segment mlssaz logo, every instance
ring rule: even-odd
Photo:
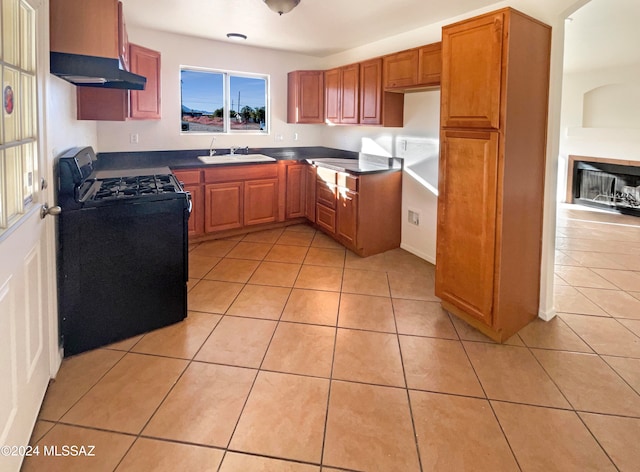
[[[92,457],[96,457],[94,452],[95,446],[93,445],[86,445],[88,446],[80,445],[64,445],[60,446],[56,445],[48,446],[43,446],[45,456],[64,457],[77,457],[81,456]]]

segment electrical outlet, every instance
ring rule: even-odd
[[[283,141],[284,139],[283,135],[281,134],[275,134],[274,136],[274,140],[277,141]]]
[[[408,210],[408,222],[416,226],[419,226],[419,222],[420,216],[419,212],[418,212],[414,210]]]
[[[294,141],[298,141],[299,139],[299,135],[298,133],[294,133],[293,135],[293,139]]]
[[[139,135],[136,133],[131,133],[130,136],[130,143],[133,144],[138,144],[139,140]]]

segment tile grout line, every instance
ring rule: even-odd
[[[399,332],[397,322],[396,314],[391,290],[391,286],[387,271],[385,271],[390,295],[392,315],[394,321],[396,342],[398,346],[405,388],[404,388],[408,404],[412,428],[416,453],[417,455],[419,470],[422,471],[424,470],[421,457],[420,448],[411,399],[407,378]]]
[[[638,395],[640,396],[640,392],[634,387],[612,366],[606,361],[603,356],[607,356],[619,358],[624,359],[639,359],[634,357],[624,356],[615,356],[606,354],[602,354],[596,351],[593,346],[576,331],[574,329],[571,325],[560,318],[571,331],[593,351],[593,353],[581,353],[583,354],[596,355],[628,386]],[[621,326],[625,328],[629,331],[622,323],[618,322]],[[562,352],[573,352],[571,351],[559,351]],[[589,315],[578,315],[581,316],[591,316]],[[631,333],[635,335],[632,331]]]
[[[324,456],[327,437],[327,429],[329,417],[329,412],[333,382],[333,375],[335,364],[335,359],[337,344],[337,340],[340,312],[340,308],[342,301],[342,290],[344,282],[344,277],[346,261],[346,251],[345,251],[342,269],[342,273],[340,285],[340,290],[338,300],[338,304],[336,316],[333,347],[331,363],[331,367],[329,375],[329,382],[327,398],[325,410],[325,418],[324,422],[322,443],[321,447],[320,464],[322,470],[324,467]]]
[[[557,383],[553,377],[547,370],[539,359],[535,355],[531,348],[527,347],[533,357],[556,387],[571,407],[571,410],[573,413],[584,426],[601,450],[609,460],[614,467],[619,470],[615,463],[592,431],[588,427],[579,413],[579,410],[575,406],[569,399]],[[596,352],[596,356],[604,362],[604,360]]]
[[[485,399],[491,410],[494,418],[497,423],[518,468],[522,472],[522,466],[505,431],[503,426],[487,393],[485,387],[481,381],[478,373],[473,363],[462,338],[460,338],[460,343],[467,359],[485,396]],[[453,325],[459,337],[460,335],[454,323]]]
[[[284,311],[293,291],[293,286],[298,277],[302,267],[301,263],[298,272],[284,304],[281,310],[268,344],[262,357],[260,364],[256,370],[256,373],[248,392],[239,414],[228,440],[221,460],[217,470],[220,470],[227,454],[230,450],[233,451],[230,447],[231,443],[246,407],[248,403],[249,399],[257,381],[260,372],[266,372],[261,369],[281,320]],[[233,301],[222,316],[230,316],[225,314],[233,304]],[[277,241],[271,245],[271,250],[277,243]],[[264,257],[260,262],[260,264],[265,261]],[[281,460],[287,460],[289,459],[279,458]],[[249,285],[247,281],[244,286]],[[307,249],[307,254],[309,249],[310,245]]]

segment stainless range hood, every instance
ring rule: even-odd
[[[50,51],[50,72],[55,75],[77,86],[121,89],[144,90],[147,78],[120,69],[118,59],[57,52]]]

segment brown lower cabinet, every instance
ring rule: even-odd
[[[272,179],[252,180],[244,182],[244,203],[243,222],[245,226],[275,222],[278,218],[278,178],[270,178]]]
[[[172,171],[181,183],[185,191],[190,192],[192,205],[191,212],[188,224],[188,228],[189,236],[194,237],[201,236],[205,234],[204,221],[204,189],[202,183],[202,171],[198,169],[191,170],[178,170]]]
[[[401,172],[396,171],[387,173],[354,175],[297,162],[281,162],[272,164],[213,167],[173,171],[191,194],[193,208],[189,223],[189,236],[198,238],[256,227],[304,218],[315,224],[318,228],[361,256],[367,256],[400,247]]]
[[[242,228],[244,220],[244,207],[243,190],[244,182],[238,181],[233,182],[228,182],[209,184],[205,185],[205,231],[209,233],[226,230]]]
[[[401,232],[401,172],[394,172],[371,174],[364,174],[356,176],[324,168],[318,168],[316,184],[316,226],[357,254],[364,257],[386,251],[400,246]]]

